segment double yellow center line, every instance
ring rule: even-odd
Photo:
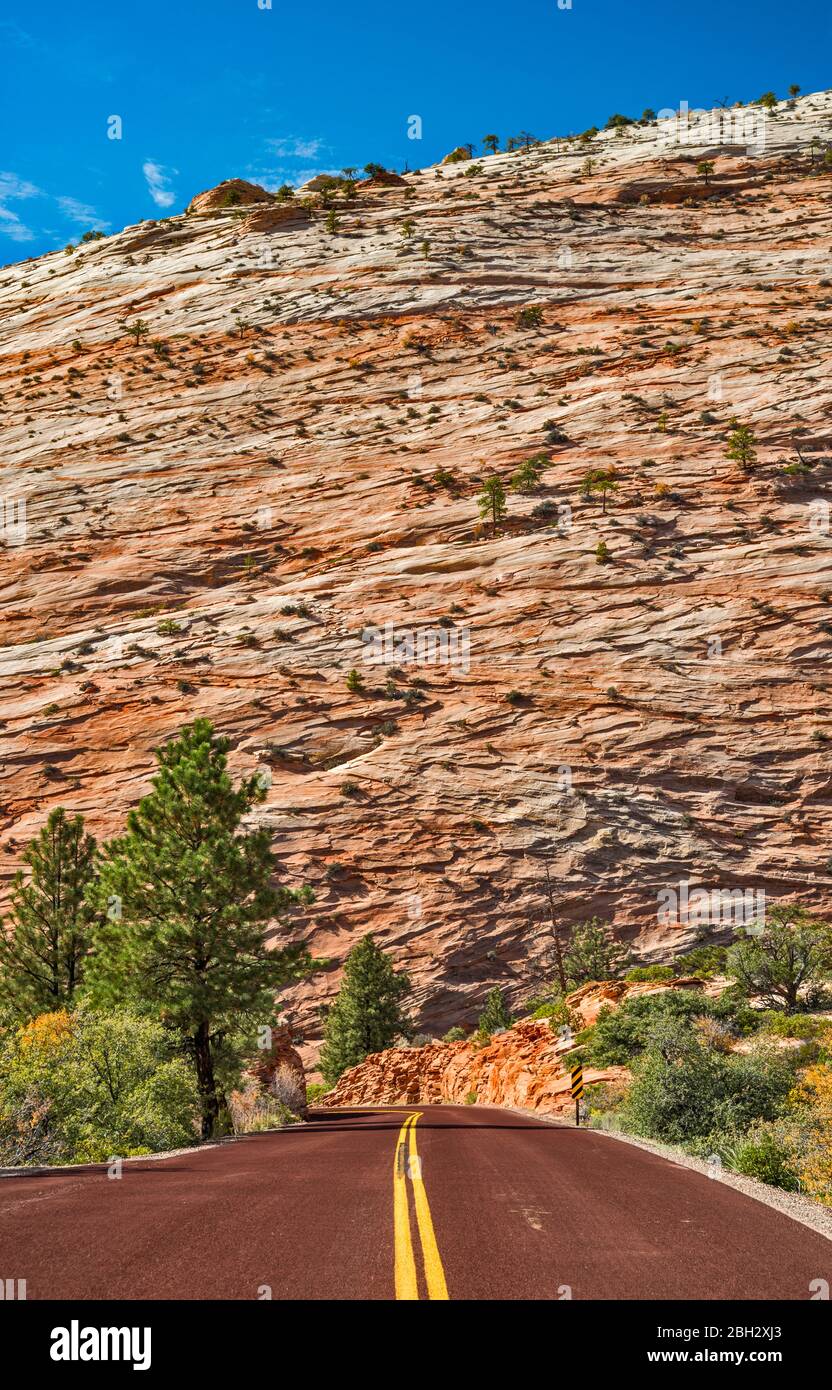
[[[423,1261],[424,1283],[430,1300],[448,1300],[449,1296],[437,1244],[425,1186],[421,1174],[421,1164],[416,1141],[416,1124],[422,1112],[416,1112],[408,1117],[399,1132],[394,1159],[394,1232],[395,1294],[397,1300],[420,1300],[420,1295],[411,1228],[408,1179],[412,1188],[416,1223]]]

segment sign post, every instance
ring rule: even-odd
[[[571,1093],[575,1103],[575,1119],[576,1127],[580,1127],[580,1104],[584,1094],[583,1068],[582,1063],[577,1063],[570,1066],[571,1084]]]

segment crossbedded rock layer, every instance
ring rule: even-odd
[[[832,181],[822,161],[832,102],[821,93],[769,119],[765,151],[669,145],[656,125],[406,174],[403,185],[364,187],[328,224],[326,209],[238,206],[203,194],[199,210],[0,271],[0,414],[3,497],[26,503],[27,533],[0,548],[0,865],[7,887],[23,847],[56,803],[82,811],[99,838],[114,832],[150,782],[153,747],[198,713],[231,736],[235,771],[269,768],[271,788],[255,819],[269,827],[285,880],[314,885],[317,900],[289,923],[330,966],[287,996],[293,1022],[315,1048],[320,1004],[335,993],[344,953],[369,928],[412,974],[419,1025],[432,1031],[474,1018],[487,988],[500,982],[517,1003],[549,968],[551,943],[541,861],[549,859],[561,920],[604,917],[648,959],[666,955],[693,935],[658,922],[657,893],[684,878],[709,887],[749,887],[825,909],[829,896],[831,550],[828,529]],[[469,664],[369,665],[365,628],[417,632],[446,623],[470,638]],[[477,516],[479,481],[543,451],[551,461],[536,494],[509,493],[508,516],[496,535]],[[755,429],[758,461],[749,472],[725,456],[733,416]],[[580,491],[588,469],[614,467],[618,488],[605,509]],[[137,345],[122,325],[141,319],[150,331]],[[525,306],[541,306],[540,326],[517,317]]]

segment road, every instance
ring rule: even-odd
[[[28,1299],[453,1299],[809,1299],[812,1280],[832,1280],[832,1242],[720,1182],[605,1136],[543,1123],[496,1109],[447,1106],[316,1113],[311,1124],[162,1160],[126,1162],[119,1180],[99,1168],[0,1179],[0,1277],[26,1280]]]

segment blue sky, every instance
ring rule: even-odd
[[[194,194],[228,177],[245,177],[271,186],[374,160],[398,169],[430,164],[459,143],[528,130],[541,138],[583,129],[617,111],[637,115],[649,107],[709,107],[722,98],[749,100],[772,88],[781,96],[793,81],[806,92],[832,86],[829,68],[832,11],[827,0],[729,0],[722,5],[664,0],[571,0],[528,0],[513,6],[505,0],[270,0],[175,0],[83,5],[5,0],[0,27],[4,79],[0,89],[0,264],[63,246],[91,226],[116,231],[128,224],[181,211]],[[408,117],[421,116],[422,140],[408,139]],[[108,139],[109,117],[121,117],[122,139]]]

